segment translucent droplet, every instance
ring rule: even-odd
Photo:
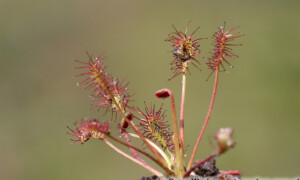
[[[80,83],[75,84],[78,86],[80,86]]]
[[[231,68],[233,68],[232,64],[230,67]]]
[[[93,95],[89,95],[89,97],[93,102],[95,100],[95,96]]]

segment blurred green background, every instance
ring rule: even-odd
[[[267,177],[294,177],[300,175],[300,113],[300,0],[266,0],[240,1],[236,0],[186,1],[181,0],[149,1],[129,1],[119,0],[111,1],[89,0],[41,1],[34,0],[22,1],[0,0],[0,7],[0,138],[0,179],[6,180],[23,179],[41,179],[45,180],[60,179],[138,179],[142,176],[150,175],[147,171],[110,150],[105,144],[94,140],[83,145],[77,144],[70,146],[70,136],[66,134],[66,126],[70,125],[84,117],[111,118],[90,107],[89,93],[76,85],[80,78],[74,79],[72,75],[80,73],[71,69],[77,65],[73,59],[87,60],[86,51],[98,55],[104,51],[108,57],[106,61],[109,72],[121,78],[125,78],[130,81],[129,90],[134,94],[132,106],[143,107],[143,101],[161,104],[162,100],[156,100],[153,94],[156,90],[167,87],[174,91],[178,109],[180,100],[181,78],[166,81],[172,76],[169,64],[173,58],[169,51],[171,45],[163,40],[173,31],[171,24],[175,24],[178,29],[184,30],[188,20],[192,20],[190,32],[198,26],[202,27],[194,37],[210,37],[225,20],[228,28],[238,25],[245,36],[235,41],[244,43],[242,47],[234,47],[234,52],[241,57],[230,61],[235,67],[228,73],[222,73],[213,112],[205,135],[195,158],[205,158],[212,150],[208,143],[220,127],[234,127],[237,146],[232,150],[217,159],[217,166],[222,170],[235,169],[241,170],[246,177],[262,176]],[[211,96],[213,78],[206,82],[209,72],[201,58],[201,72],[191,67],[192,76],[188,76],[186,107],[186,144],[190,146],[186,153],[190,154],[205,117]],[[209,57],[209,51],[212,47],[210,39],[200,41],[202,56]],[[166,109],[170,112],[169,101],[163,101]],[[166,120],[170,121],[170,113]]]

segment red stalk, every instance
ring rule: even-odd
[[[131,144],[126,143],[108,134],[107,137],[108,137],[115,141],[116,142],[128,147],[134,150],[139,152],[149,158],[153,161],[158,165],[164,169],[163,164],[159,161],[153,157],[153,156],[146,152],[136,147],[131,145]],[[136,156],[136,155],[140,156],[137,154],[134,155],[137,160],[138,160],[146,166],[148,165],[149,166],[146,162],[146,164],[138,159]]]
[[[134,148],[130,147],[129,148],[132,154],[135,158],[141,162],[146,166],[149,166],[149,164],[145,162],[145,160],[141,158],[137,152],[136,152]],[[125,129],[123,133],[126,140],[128,144],[128,145],[133,146],[131,142],[130,138],[127,132],[126,133]]]
[[[188,169],[192,166],[193,160],[195,155],[200,142],[202,137],[205,130],[210,117],[214,102],[217,89],[218,81],[219,70],[219,66],[217,66],[215,70],[216,71],[215,78],[214,87],[210,104],[206,117],[204,124],[199,135],[195,145],[192,153],[191,156],[190,160],[188,164]]]
[[[218,171],[222,174],[226,174],[233,175],[241,175],[240,171],[236,170],[230,170],[226,171]]]
[[[181,144],[179,140],[180,139],[179,137],[177,121],[175,103],[174,96],[172,91],[168,89],[163,89],[156,92],[156,97],[159,98],[165,98],[170,97],[171,103],[172,114],[173,124],[174,137],[173,139],[175,147],[175,160],[176,158],[175,167],[175,175],[179,177],[182,177],[184,173],[183,161],[181,160],[183,159],[181,155],[180,146]]]
[[[119,149],[111,143],[106,139],[104,139],[105,143],[117,152],[127,158],[143,167],[153,174],[157,176],[162,177],[163,175],[163,174],[153,168],[149,166],[145,166],[143,163],[132,157],[127,154]]]

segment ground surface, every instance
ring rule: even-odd
[[[240,179],[245,180],[300,180],[300,177],[288,178],[273,178],[257,177],[253,177],[241,178],[237,176],[232,176],[230,177],[229,178],[229,179],[234,180],[242,180]],[[184,179],[183,180],[222,180],[220,178],[214,177],[192,177]],[[181,180],[182,179],[172,178],[167,178],[161,179],[155,178],[157,179],[153,178],[155,179],[147,178],[149,179],[145,178],[140,180]],[[228,179],[228,177],[223,179],[224,180]]]

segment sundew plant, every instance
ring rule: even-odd
[[[219,26],[217,30],[212,36],[213,46],[211,50],[212,57],[207,58],[200,56],[200,43],[205,42],[207,38],[199,38],[195,37],[198,32],[199,27],[190,33],[188,32],[190,21],[184,32],[179,30],[172,24],[173,30],[164,41],[171,43],[172,48],[170,52],[173,57],[171,64],[171,70],[173,73],[168,80],[182,77],[182,91],[179,115],[176,111],[173,91],[169,89],[161,89],[155,92],[156,98],[165,99],[169,99],[171,104],[171,114],[170,125],[166,119],[166,112],[161,105],[155,105],[151,103],[145,102],[144,107],[134,107],[132,104],[132,94],[128,89],[128,82],[120,80],[116,77],[107,72],[104,62],[106,58],[104,54],[96,57],[87,53],[88,57],[88,61],[83,61],[75,60],[79,65],[73,69],[80,70],[80,74],[74,76],[82,79],[77,84],[90,92],[90,96],[93,102],[93,107],[109,112],[114,120],[106,121],[95,119],[84,118],[79,122],[75,122],[75,128],[68,127],[70,135],[74,137],[72,144],[79,142],[83,144],[92,139],[97,139],[103,142],[119,154],[141,166],[151,173],[155,177],[171,177],[182,178],[198,176],[203,177],[216,176],[222,179],[235,175],[240,175],[239,170],[233,170],[221,171],[216,168],[214,158],[224,153],[235,145],[235,141],[232,138],[233,128],[222,128],[218,130],[215,136],[216,145],[212,153],[207,158],[199,160],[194,159],[196,152],[205,130],[209,121],[216,95],[220,72],[225,72],[227,67],[232,68],[230,60],[239,57],[231,50],[235,46],[241,46],[241,44],[232,42],[237,38],[244,35],[236,30],[240,27],[234,27],[228,30],[225,28],[226,24]],[[199,120],[199,125],[203,124],[202,128],[196,141],[191,154],[186,156],[185,134],[184,123],[189,123],[189,120],[184,118],[187,75],[189,75],[189,68],[195,68],[199,69],[202,60],[212,72],[206,75],[210,81],[214,75],[214,86],[211,99],[206,117],[203,122]],[[162,169],[156,169],[149,164],[149,161],[152,161]],[[134,138],[141,142],[139,145],[134,145],[130,140]],[[119,148],[119,146],[127,146],[129,151],[125,152]],[[111,126],[117,126],[117,132],[111,133]]]

